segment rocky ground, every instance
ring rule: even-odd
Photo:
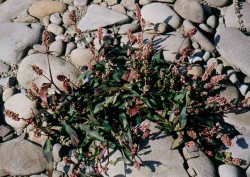
[[[250,0],[238,4],[229,0],[107,0],[60,0],[56,1],[44,0],[0,0],[0,92],[3,103],[2,111],[6,109],[16,112],[23,118],[29,118],[31,110],[36,105],[26,97],[26,89],[30,89],[32,81],[41,87],[45,79],[34,74],[29,65],[35,64],[42,68],[45,74],[49,72],[44,53],[45,49],[41,44],[41,35],[45,27],[51,34],[51,43],[49,48],[52,73],[54,77],[60,74],[66,75],[71,81],[75,81],[80,72],[80,67],[88,64],[93,56],[83,42],[83,38],[76,35],[74,27],[69,17],[70,12],[76,12],[77,26],[83,33],[87,41],[93,41],[96,49],[101,47],[93,31],[103,26],[103,33],[108,37],[114,37],[115,45],[125,45],[128,40],[126,34],[129,28],[135,34],[140,31],[139,23],[135,17],[135,3],[140,2],[142,16],[146,22],[145,41],[154,32],[158,33],[153,42],[156,49],[163,50],[165,60],[175,62],[177,54],[181,46],[188,46],[196,50],[189,58],[189,62],[195,64],[191,71],[193,75],[201,76],[206,68],[215,62],[216,73],[227,74],[231,82],[220,94],[230,100],[250,97],[249,85],[250,81],[250,37],[241,31],[250,32]],[[231,113],[225,114],[224,121],[231,124],[242,134],[233,140],[233,145],[225,151],[232,152],[233,157],[242,158],[244,162],[240,168],[228,165],[222,165],[218,167],[201,151],[194,147],[190,148],[186,147],[181,152],[169,150],[173,139],[155,128],[152,132],[149,141],[142,145],[141,156],[145,166],[139,171],[121,161],[115,166],[110,166],[109,176],[114,177],[190,177],[250,177],[250,111],[241,114]],[[43,135],[37,139],[32,125],[27,127],[23,120],[15,121],[1,114],[1,120],[0,133],[0,139],[2,143],[0,147],[0,176],[15,176],[20,175],[45,176],[46,161],[42,153],[42,146],[47,137]],[[63,144],[57,144],[53,145],[54,167],[53,177],[71,175],[73,169],[72,165],[66,164],[63,160],[64,155],[69,156],[74,163],[79,163],[74,155],[77,150],[68,148]],[[198,28],[197,33],[189,40],[183,40],[182,32],[194,27]],[[111,158],[115,158],[120,153],[114,153]]]

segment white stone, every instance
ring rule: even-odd
[[[154,177],[152,176],[159,177],[188,177],[187,173],[183,166],[183,159],[177,150],[171,150],[171,146],[173,139],[169,136],[159,130],[159,129],[155,128],[156,124],[149,122],[150,127],[151,131],[151,136],[150,134],[149,140],[143,141],[140,144],[140,150],[138,154],[141,160],[143,165],[140,170],[135,169],[133,165],[123,161],[119,161],[115,166],[111,165],[108,166],[109,170],[108,169],[108,176],[122,176],[137,177]],[[110,160],[115,160],[122,155],[117,151],[110,156]],[[141,124],[147,124],[149,121],[146,121]],[[104,177],[106,177],[107,175],[103,174]]]
[[[145,5],[149,4],[153,2],[153,0],[139,0],[139,4],[141,5]]]
[[[17,93],[19,94],[16,94],[11,97],[5,102],[4,107],[5,110],[9,110],[14,112],[18,114],[19,116],[19,118],[24,118],[17,121],[7,116],[5,116],[5,119],[6,123],[15,129],[24,128],[26,125],[25,121],[22,119],[26,119],[30,118],[30,114],[32,113],[32,109],[35,109],[36,104],[27,97],[27,95],[21,93]]]
[[[215,15],[211,15],[207,20],[207,25],[213,28],[214,30],[218,25],[218,19]]]
[[[10,66],[0,61],[0,73],[3,72],[8,72],[10,68]]]
[[[17,16],[26,9],[33,3],[38,1],[40,0],[26,0],[22,1],[18,0],[6,0],[4,3],[0,4],[0,10],[1,14],[0,19],[0,23],[7,23],[11,21],[11,19],[15,18]]]
[[[89,0],[74,0],[74,5],[77,6],[86,6],[88,4]]]
[[[240,164],[240,167],[244,169],[248,168],[250,163],[250,145],[249,147],[250,142],[250,138],[249,136],[239,135],[237,136],[231,140],[232,144],[229,148],[224,151],[229,152],[230,152],[233,159],[234,158],[238,158],[242,160],[244,162]]]
[[[115,4],[117,5],[113,5],[111,8],[112,10],[122,14],[126,14],[126,10],[125,10],[124,6],[123,6],[120,4]]]
[[[185,19],[195,23],[200,23],[204,22],[205,18],[205,14],[202,7],[200,3],[194,0],[177,0],[174,5],[174,9],[179,15]]]
[[[4,175],[13,176],[27,176],[43,172],[46,168],[47,163],[45,157],[44,159],[43,151],[41,147],[32,143],[29,141],[19,138],[18,139],[14,139],[1,144],[0,151],[0,160],[1,158],[0,167],[0,176],[6,176]]]
[[[25,57],[24,59],[23,59],[19,67],[17,74],[17,79],[20,85],[27,89],[30,88],[32,83],[35,83],[40,89],[43,83],[48,83],[48,81],[45,77],[41,76],[39,76],[31,69],[31,65],[34,64],[36,65],[43,70],[43,74],[49,78],[50,78],[48,63],[46,54],[36,54]],[[62,85],[61,81],[58,81],[57,76],[60,75],[65,75],[71,82],[75,83],[77,78],[79,74],[79,72],[77,68],[71,64],[57,57],[50,55],[49,56],[50,61],[52,76],[54,81],[57,86],[62,89]]]
[[[84,16],[80,21],[78,25],[78,28],[83,31],[94,30],[99,28],[100,27],[105,27],[111,25],[118,24],[122,24],[127,22],[130,20],[129,17],[125,15],[108,9],[98,5],[92,4],[88,7],[87,13]]]
[[[62,55],[65,50],[65,43],[61,40],[58,40],[54,41],[54,42],[50,44],[49,49],[50,52],[55,52],[59,54],[60,55]]]
[[[62,23],[62,19],[60,15],[61,14],[56,13],[54,15],[53,13],[50,17],[50,21],[55,24],[58,25],[60,25]]]
[[[65,56],[71,55],[70,54],[72,51],[73,50],[76,48],[76,44],[73,42],[69,42],[66,47]]]
[[[214,45],[205,35],[200,32],[200,30],[195,27],[190,21],[186,20],[183,22],[184,30],[186,31],[191,30],[189,29],[196,28],[197,30],[197,31],[193,37],[199,44],[201,47],[202,48],[206,50],[207,51],[213,51],[215,50],[215,46]]]
[[[17,64],[21,59],[24,55],[26,51],[41,40],[41,36],[43,27],[41,25],[37,24],[14,23],[13,23],[0,23],[0,29],[1,33],[0,38],[0,57],[1,61],[12,64]]]
[[[238,29],[230,28],[224,28],[217,32],[215,36],[215,43],[217,46],[217,48],[223,59],[224,59],[232,66],[239,69],[245,74],[249,76],[250,76],[250,69],[249,71],[250,64],[250,60],[248,59],[250,55],[250,50],[248,50],[250,47],[250,38],[246,36],[240,31]]]
[[[220,165],[218,169],[220,177],[242,177],[243,173],[242,175],[241,172],[239,168],[235,166],[226,164],[222,164],[224,165]]]
[[[140,29],[139,25],[135,24],[125,24],[121,26],[118,32],[118,34],[127,34],[129,29],[130,29],[132,33],[136,32]]]
[[[136,0],[122,0],[121,3],[125,8],[131,11],[134,11],[136,7]]]
[[[58,35],[63,34],[64,30],[61,26],[54,24],[49,24],[47,30],[52,33],[56,35]]]
[[[225,17],[225,23],[227,28],[229,27],[238,28],[239,30],[240,26],[240,25],[238,21],[237,14],[235,12],[235,8],[233,3],[231,6],[229,6],[227,10],[224,19]],[[247,32],[250,32],[250,4],[245,2],[241,2],[243,3],[240,3],[240,14],[242,15],[241,18],[243,21],[243,23],[246,28]]]
[[[209,33],[213,33],[214,31],[215,30],[211,27],[203,23],[199,25],[200,29],[201,29],[206,32]]]
[[[74,49],[71,53],[71,55],[70,53],[71,60],[75,65],[80,66],[88,66],[88,64],[91,60],[92,58],[93,60],[93,53],[88,49],[82,49],[76,48],[78,49]]]
[[[62,151],[62,145],[58,143],[56,144],[55,145],[54,143],[52,152],[53,154],[53,158],[55,162],[60,162],[62,159],[62,155],[60,151]]]
[[[231,0],[206,0],[206,3],[208,3],[208,5],[215,7],[222,7],[227,5],[230,1]]]
[[[2,95],[2,99],[5,103],[11,96],[13,96],[15,92],[15,89],[13,88],[9,88],[5,89]]]
[[[145,5],[141,10],[142,18],[147,22],[153,23],[153,24],[166,22],[164,23],[166,23],[173,28],[176,29],[180,27],[182,21],[179,15],[170,7],[165,3],[150,3],[152,4]]]

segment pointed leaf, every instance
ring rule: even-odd
[[[47,166],[48,176],[51,177],[52,177],[53,171],[53,160],[52,147],[51,140],[49,139],[47,139],[44,146],[43,145],[43,149],[44,155],[47,161]]]
[[[187,120],[186,112],[187,108],[185,105],[182,109],[182,111],[181,111],[179,120],[180,122],[180,128],[182,129],[186,126]]]
[[[65,130],[70,137],[71,141],[74,146],[78,147],[79,141],[80,141],[77,135],[77,134],[72,127],[65,122],[62,122],[62,124],[65,129]]]
[[[178,148],[182,143],[183,145],[184,140],[183,142],[183,138],[179,138],[178,136],[178,138],[174,140],[172,144],[171,149],[175,149]]]

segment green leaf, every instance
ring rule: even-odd
[[[180,145],[184,143],[183,138],[179,138],[178,136],[178,138],[174,140],[172,144],[171,149],[175,149],[179,147]]]
[[[184,91],[180,93],[175,96],[174,99],[176,102],[180,102],[185,98],[186,94],[187,91]]]
[[[62,121],[62,124],[65,130],[70,137],[71,141],[74,146],[78,147],[79,141],[80,141],[77,135],[77,134],[71,126],[66,123],[67,122]]]
[[[133,163],[133,160],[131,158],[130,152],[126,151],[128,150],[123,150],[124,157],[130,162]]]
[[[97,131],[91,130],[86,126],[82,125],[80,127],[84,130],[85,130],[86,133],[90,138],[98,140],[104,142],[105,140]]]
[[[103,111],[103,103],[98,103],[100,104],[96,104],[96,105],[93,112],[95,114],[99,113],[102,109]]]
[[[185,106],[181,109],[183,110],[181,111],[179,120],[180,122],[180,128],[182,129],[186,126],[187,120],[186,109],[187,111],[187,106]]]
[[[77,81],[83,80],[89,77],[93,72],[92,70],[89,70],[85,71],[85,72],[80,74],[76,81],[79,82]]]
[[[120,115],[119,113],[119,119],[122,124],[122,125],[124,129],[128,126],[127,117],[125,113],[121,113]]]
[[[51,177],[52,177],[53,171],[53,159],[52,148],[52,144],[50,139],[47,139],[44,146],[43,145],[43,149],[44,155],[47,161],[47,166],[48,176]]]

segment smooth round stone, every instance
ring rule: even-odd
[[[207,62],[208,67],[212,65],[213,63],[214,65],[214,67],[215,69],[218,65],[218,60],[215,58],[210,58]]]
[[[222,64],[218,64],[218,66],[216,68],[216,73],[218,73],[220,75],[224,74],[223,73],[224,65]]]
[[[227,76],[228,74],[229,79],[233,84],[237,84],[238,82],[238,78],[235,71],[232,69],[231,69],[227,71]]]
[[[165,33],[168,29],[168,25],[165,23],[161,23],[159,24],[155,24],[154,27],[155,31],[159,34],[161,34]]]
[[[61,26],[54,24],[49,24],[47,30],[52,33],[56,35],[58,35],[63,34],[64,30]]]
[[[118,32],[118,34],[127,34],[129,29],[130,29],[132,33],[136,32],[140,29],[139,25],[135,24],[125,24],[121,26]]]
[[[238,101],[240,94],[239,96],[239,92],[238,89],[234,86],[228,85],[230,86],[225,86],[221,92],[220,91],[220,96],[226,98],[228,102],[230,102],[234,100],[234,101]]]
[[[14,95],[7,100],[4,105],[5,110],[9,110],[19,114],[19,117],[22,118],[26,119],[30,118],[30,113],[31,115],[32,110],[36,108],[36,103],[32,101],[24,94],[19,93]],[[15,129],[24,128],[26,125],[25,121],[22,119],[21,119],[17,121],[7,116],[5,116],[5,119],[6,123]]]
[[[51,1],[43,0],[34,3],[29,7],[29,11],[30,15],[34,16],[35,17],[41,17],[48,16],[55,13],[60,13],[64,12],[67,8],[66,4],[65,4],[61,2],[55,1]]]
[[[6,88],[2,94],[2,99],[5,103],[11,96],[13,96],[15,92],[15,89],[13,88],[7,88],[7,90]]]
[[[41,20],[43,25],[47,27],[50,23],[50,16],[46,16],[41,19],[43,20]]]
[[[89,0],[74,0],[74,5],[77,6],[86,6],[87,5]],[[115,0],[115,1],[116,1],[117,0]]]
[[[249,86],[245,84],[240,84],[239,87],[239,89],[242,95],[245,96],[248,90],[249,90]]]
[[[62,23],[62,19],[58,13],[54,13],[56,14],[52,14],[50,17],[50,21],[55,24],[58,25],[60,25]]]
[[[191,64],[198,63],[202,62],[203,60],[201,57],[197,56],[193,57],[189,57],[189,61]]]
[[[126,10],[123,5],[119,4],[115,4],[117,5],[113,5],[111,8],[112,10],[123,14],[126,14]]]
[[[179,15],[185,19],[195,23],[200,23],[204,22],[205,18],[205,14],[201,5],[199,2],[192,0],[177,0],[174,5],[174,9]]]
[[[67,27],[71,25],[71,21],[69,17],[70,11],[69,13],[68,11],[64,13],[62,17],[63,25],[65,27]]]
[[[54,41],[54,42],[50,44],[49,49],[50,52],[55,52],[59,54],[59,56],[62,55],[62,54],[65,50],[65,43],[61,40],[58,40]]]
[[[227,5],[230,1],[231,0],[206,0],[206,3],[208,3],[208,5],[215,7],[222,7]]]
[[[73,63],[78,66],[87,66],[92,59],[93,57],[93,53],[88,49],[82,49],[76,48],[78,49],[74,49],[71,53],[70,56]]]
[[[199,77],[201,77],[203,75],[203,71],[204,71],[202,67],[199,65],[196,65],[192,66],[192,67],[190,70],[189,69],[187,74],[192,75]]]
[[[214,32],[213,28],[210,27],[203,23],[199,25],[200,29],[201,29],[206,32],[209,33],[213,33]]]
[[[176,29],[180,27],[182,21],[179,15],[170,7],[165,3],[150,3],[152,4],[145,5],[141,10],[142,18],[147,22],[153,23],[153,24],[166,22],[164,23],[166,23],[173,28]]]
[[[62,151],[62,145],[59,143],[57,143],[53,145],[52,151],[53,157],[55,162],[60,162],[62,159],[62,154],[59,152]]]
[[[207,25],[213,28],[214,30],[218,25],[218,19],[215,15],[211,15],[207,20]]]
[[[210,53],[212,52],[206,51],[202,58],[205,60],[203,61],[208,61],[211,57],[212,54]]]
[[[33,44],[33,49],[34,49],[39,52],[44,53],[46,52],[46,47],[43,45],[39,44],[35,44],[34,46]]]
[[[0,73],[3,72],[8,72],[10,68],[10,66],[4,63],[3,64],[0,60]]]
[[[192,45],[194,49],[200,49],[200,46],[197,41],[192,41]]]
[[[226,164],[222,164],[224,165],[220,165],[218,169],[220,177],[242,177],[242,176],[241,172],[239,168],[235,166]]]
[[[122,0],[120,4],[121,4],[127,9],[131,11],[134,11],[136,7],[136,0]]]
[[[149,4],[153,2],[153,0],[139,0],[139,4],[141,5],[145,5]]]
[[[71,55],[70,54],[72,51],[73,50],[76,48],[76,44],[73,42],[69,42],[66,47],[65,56]]]

